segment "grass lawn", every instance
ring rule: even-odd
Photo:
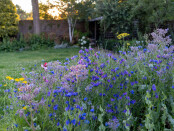
[[[31,69],[36,65],[41,64],[43,60],[46,62],[50,61],[54,61],[59,60],[62,62],[64,62],[65,58],[68,58],[74,55],[77,55],[79,50],[80,49],[74,48],[69,48],[65,49],[50,49],[46,50],[44,49],[36,51],[32,51],[14,52],[1,52],[0,55],[0,85],[1,83],[5,77],[6,76],[18,77],[21,72],[24,67],[26,71],[32,70]]]

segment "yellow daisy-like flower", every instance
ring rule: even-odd
[[[127,46],[130,46],[130,43],[127,43]]]
[[[127,33],[122,33],[118,35],[117,38],[120,39],[124,38],[125,37],[131,35]]]
[[[24,78],[19,78],[19,81],[24,81]]]
[[[10,80],[14,80],[15,79],[9,76],[6,76],[6,79]]]
[[[22,108],[25,110],[28,108],[25,106]]]
[[[13,80],[15,79],[11,77],[10,79],[9,77],[9,80]]]
[[[22,91],[22,89],[18,88],[18,91]]]
[[[21,81],[17,78],[14,80],[17,82]]]
[[[22,83],[27,84],[27,81],[23,81]]]
[[[6,86],[7,86],[7,84],[3,85]]]
[[[10,77],[11,76],[6,76],[6,79],[9,79]]]

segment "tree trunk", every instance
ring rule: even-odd
[[[40,25],[39,12],[38,0],[31,0],[32,2],[33,18],[33,22],[34,30],[34,34],[40,34]]]
[[[77,20],[75,18],[74,24],[72,18],[68,18],[69,31],[69,35],[70,43],[72,44],[74,34],[74,30],[76,25]]]
[[[73,40],[72,35],[72,20],[71,22],[70,18],[68,18],[69,31],[69,37],[71,45],[72,43],[72,38]]]

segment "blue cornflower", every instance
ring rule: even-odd
[[[83,53],[85,51],[81,50],[80,49],[79,53]]]
[[[134,90],[131,90],[130,93],[133,94],[134,94]]]
[[[57,125],[58,126],[61,124],[58,122]]]
[[[136,100],[131,100],[130,102],[131,104],[135,104],[136,102]]]
[[[69,105],[69,101],[64,102]]]
[[[70,124],[70,121],[68,119],[66,122],[66,125]]]
[[[67,131],[67,129],[63,128],[63,131]]]
[[[50,90],[47,94],[47,96],[50,96],[51,94]]]
[[[17,129],[18,125],[19,124],[14,124]]]
[[[174,86],[171,87],[174,89]]]
[[[56,110],[58,109],[58,105],[54,105],[53,109]]]
[[[89,99],[85,97],[84,100],[85,101]]]
[[[133,82],[131,82],[131,86],[134,86],[135,83]]]
[[[83,113],[82,116],[86,116],[86,113]]]
[[[94,109],[89,110],[92,112],[94,112]]]
[[[70,122],[74,125],[76,124],[76,120],[74,119]]]
[[[71,107],[72,112],[74,109],[74,107]]]
[[[135,73],[133,72],[135,71],[131,71],[131,74]]]
[[[52,117],[53,116],[51,112],[49,115],[49,117]]]
[[[80,109],[80,105],[76,105],[76,108]]]
[[[111,101],[115,101],[115,99],[111,98]]]
[[[159,97],[157,93],[155,93],[155,98],[158,99]]]
[[[152,90],[155,91],[156,91],[156,85],[154,83],[152,86]]]

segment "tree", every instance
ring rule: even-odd
[[[47,4],[41,3],[39,3],[39,10],[40,18],[42,19],[51,20],[55,18],[50,14],[49,13],[50,7],[48,3]]]
[[[150,30],[150,26],[153,24],[157,29],[161,25],[166,21],[170,20],[171,15],[172,16],[174,16],[174,6],[172,2],[172,0],[128,0],[128,2],[131,6],[131,19],[134,20],[138,20],[139,22],[139,27],[143,33],[151,31]]]
[[[34,30],[34,34],[40,34],[40,25],[39,12],[38,0],[32,0],[32,4],[33,16],[33,22]]]
[[[97,0],[96,5],[96,10],[98,17],[100,17],[102,16],[103,18],[101,22],[101,26],[103,27],[104,31],[107,31],[107,29],[111,29],[113,33],[117,33],[115,32],[122,33],[127,32],[131,33],[132,21],[131,23],[129,16],[130,18],[130,7],[126,1],[120,0]]]
[[[3,38],[8,36],[12,36],[16,35],[16,34],[18,31],[18,16],[17,14],[15,5],[13,4],[11,0],[1,0],[0,3],[0,38]]]
[[[76,24],[77,20],[80,19],[88,19],[88,17],[91,12],[93,5],[92,7],[93,3],[93,0],[80,0],[82,1],[76,0],[61,0],[56,2],[57,4],[56,6],[61,13],[61,17],[64,18],[66,18],[68,22],[69,30],[69,35],[70,43],[72,43],[73,39],[74,31]]]
[[[27,13],[22,9],[21,8],[19,5],[16,5],[17,12],[18,16],[19,14],[20,20],[25,20],[29,18],[30,18],[31,14],[32,13]]]

